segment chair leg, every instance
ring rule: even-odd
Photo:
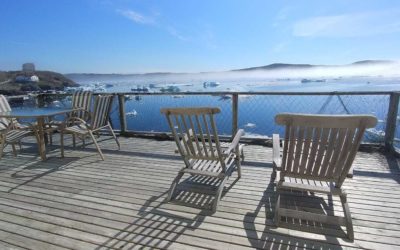
[[[72,134],[73,144],[74,149],[76,146],[76,138],[75,134]]]
[[[53,132],[50,131],[48,134],[49,142],[50,145],[53,145]]]
[[[15,143],[11,143],[14,157],[18,156],[17,155],[17,151],[16,148]]]
[[[347,200],[347,194],[344,194],[340,196],[340,201],[341,199],[344,215],[344,216],[346,220],[346,227],[348,236],[351,241],[354,241],[354,233],[353,228],[351,215],[349,207]]]
[[[168,195],[166,199],[166,202],[172,201],[171,200],[173,196],[178,183],[180,182],[178,181],[182,178],[183,174],[184,173],[180,172],[178,174],[173,181],[170,187],[170,189],[168,193]]]
[[[212,211],[214,214],[217,211],[218,207],[222,194],[225,184],[226,180],[227,180],[227,176],[223,178],[219,187],[218,187],[214,202],[213,204]]]
[[[104,161],[104,156],[94,136],[92,132],[90,131],[89,130],[89,135],[90,135],[95,145],[102,160]]]
[[[236,153],[235,160],[235,161],[238,173],[238,178],[241,178],[241,172],[242,174],[241,165],[241,155],[237,154]]]
[[[60,146],[61,156],[63,159],[64,155],[64,133],[62,129],[60,132],[60,140],[61,148]]]
[[[85,140],[85,136],[83,136],[82,139],[82,148],[85,148],[86,145]]]
[[[278,192],[277,196],[278,195],[275,208],[274,222],[277,227],[279,227],[280,221],[281,220],[279,211],[280,207],[280,195]]]
[[[6,136],[4,135],[0,137],[0,159],[2,158],[3,152],[5,146],[5,142]]]
[[[108,122],[108,126],[113,137],[117,144],[119,151],[120,149],[120,144],[112,128],[110,124]]]

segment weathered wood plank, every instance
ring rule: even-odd
[[[128,248],[163,248],[186,249],[207,247],[216,249],[279,248],[348,248],[357,247],[390,249],[399,247],[400,219],[400,171],[387,163],[389,158],[378,153],[359,153],[355,161],[355,177],[344,183],[353,217],[355,236],[354,244],[343,239],[345,235],[342,229],[327,225],[300,224],[295,221],[285,222],[283,227],[275,228],[272,223],[275,201],[275,186],[270,181],[272,170],[272,148],[248,145],[245,149],[246,160],[243,164],[242,178],[223,196],[218,212],[211,217],[205,210],[187,206],[196,202],[208,203],[207,196],[212,193],[212,189],[203,189],[201,185],[185,190],[189,185],[183,184],[182,198],[188,203],[164,203],[165,194],[177,170],[183,166],[182,160],[174,153],[175,145],[170,141],[119,138],[124,151],[115,151],[114,141],[102,136],[99,141],[107,160],[103,162],[98,159],[93,143],[82,150],[70,150],[70,141],[66,141],[68,157],[60,160],[57,145],[48,153],[49,161],[39,162],[33,143],[27,143],[24,150],[14,159],[7,148],[0,165],[0,246],[35,249],[78,248],[75,244],[81,243],[89,249]],[[310,212],[321,212],[321,208],[315,205],[323,202],[325,212],[341,215],[343,209],[336,204],[338,197],[320,199],[313,197],[302,198],[300,194],[287,192],[294,198],[285,207]],[[211,180],[198,178],[194,180],[204,184],[213,184]],[[392,165],[397,159],[390,159]]]

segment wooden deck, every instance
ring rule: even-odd
[[[102,161],[91,144],[86,149],[66,147],[66,158],[61,159],[58,147],[54,145],[47,161],[40,162],[35,143],[25,142],[23,151],[15,159],[9,151],[0,162],[0,249],[133,249],[140,248],[199,249],[296,248],[355,248],[388,249],[400,247],[400,173],[397,159],[378,153],[359,153],[355,163],[354,178],[346,180],[345,187],[348,192],[355,233],[355,243],[346,240],[344,228],[288,219],[284,227],[276,228],[272,223],[275,200],[275,184],[271,182],[272,164],[272,149],[260,146],[246,146],[242,178],[235,183],[236,173],[231,178],[217,213],[210,215],[208,207],[212,200],[212,188],[201,188],[206,184],[213,184],[213,180],[185,178],[176,201],[168,203],[163,202],[172,180],[183,163],[174,152],[174,142],[132,138],[120,138],[121,150],[117,152],[115,142],[108,137],[102,136],[100,142],[107,160]],[[309,194],[289,193],[285,205],[322,213],[341,213],[340,202],[335,198]]]

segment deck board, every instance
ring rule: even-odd
[[[222,249],[281,248],[285,249],[314,248],[338,249],[343,248],[395,249],[400,247],[400,172],[397,159],[377,152],[359,152],[355,161],[354,177],[345,181],[355,232],[355,242],[349,242],[345,237],[344,229],[327,225],[316,225],[289,219],[282,227],[277,228],[273,226],[275,199],[275,183],[271,181],[272,167],[272,148],[250,145],[245,147],[245,161],[243,165],[242,178],[227,189],[215,214],[210,214],[209,207],[212,201],[213,188],[205,188],[204,184],[213,183],[211,179],[195,180],[189,177],[180,185],[180,192],[176,201],[164,203],[170,183],[183,164],[179,156],[174,153],[174,142],[134,138],[121,138],[121,151],[116,150],[115,142],[105,135],[99,141],[107,160],[101,161],[93,145],[88,144],[86,149],[66,147],[65,158],[61,158],[58,146],[54,145],[48,153],[49,159],[44,162],[40,161],[33,140],[25,141],[23,151],[14,159],[8,148],[0,164],[0,249],[155,249]],[[337,198],[330,199],[311,196],[307,197],[294,192],[286,205],[300,208],[309,211],[342,214],[342,209]],[[237,176],[235,172],[226,185],[232,184]],[[196,186],[192,182],[202,182]],[[67,140],[66,145],[72,144]]]

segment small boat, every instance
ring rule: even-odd
[[[164,93],[166,92],[169,93],[175,92],[179,92],[181,91],[179,87],[172,85],[168,86],[166,87],[168,88],[164,88],[164,87],[159,90]]]
[[[230,100],[232,97],[229,95],[221,95],[219,100]]]
[[[124,96],[125,100],[132,100],[133,98],[133,96],[131,95],[126,95]]]
[[[314,79],[316,80],[308,79],[303,79],[302,78],[301,83],[306,83],[315,82],[319,83],[326,82],[326,79]]]
[[[211,87],[216,87],[220,85],[220,83],[218,82],[212,81],[206,82],[208,81],[204,82],[203,81],[203,86],[204,88]]]
[[[136,110],[133,109],[132,111],[126,113],[126,116],[137,116],[137,114],[138,114]]]
[[[137,88],[131,88],[131,91],[138,92],[149,92],[149,88],[144,86],[140,87],[142,86],[137,86]]]
[[[252,128],[256,127],[256,124],[252,123],[248,123],[243,126],[247,128]]]

